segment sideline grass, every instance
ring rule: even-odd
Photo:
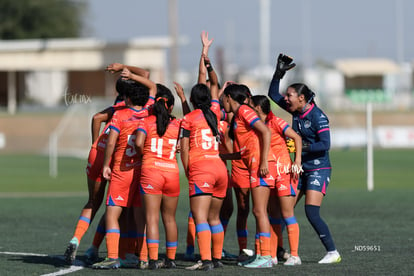
[[[280,265],[268,270],[250,270],[235,266],[234,262],[227,262],[224,270],[216,270],[208,274],[251,275],[285,274],[290,275],[383,275],[387,274],[410,275],[414,267],[411,255],[414,249],[414,218],[412,198],[414,190],[412,180],[414,175],[411,162],[414,151],[376,150],[374,154],[375,160],[375,191],[366,192],[365,155],[364,150],[351,150],[349,151],[333,151],[331,155],[334,169],[331,183],[321,211],[322,215],[328,224],[343,260],[340,264],[324,266],[316,263],[324,254],[324,249],[305,216],[302,201],[296,209],[296,214],[301,232],[299,252],[304,265],[297,267],[284,267]],[[0,202],[0,231],[3,235],[0,245],[0,252],[22,252],[62,256],[67,243],[71,236],[81,208],[85,202],[86,195],[78,196],[52,197],[48,194],[43,197],[1,197]],[[31,156],[0,156],[0,174],[2,178],[0,194],[8,195],[4,192],[34,193],[53,192],[80,192],[85,191],[84,160],[65,158],[60,160],[59,177],[55,179],[49,179],[47,157]],[[38,275],[56,272],[67,267],[59,258],[40,256],[24,256],[0,254],[0,275]],[[178,260],[185,251],[186,225],[188,210],[188,192],[184,181],[177,214],[179,234]],[[135,275],[140,272],[149,275],[162,275],[174,273],[185,275],[203,274],[205,272],[190,272],[181,268],[192,263],[178,261],[179,270],[141,271],[122,269],[122,275]],[[225,241],[225,249],[232,253],[236,253],[238,249],[235,231],[235,212],[230,221]],[[91,241],[97,222],[96,219],[82,241],[78,253],[80,260]],[[96,271],[86,268],[69,275],[113,275],[120,271]],[[251,213],[249,219],[249,248],[253,247],[254,222]],[[376,246],[381,251],[370,251],[363,246]],[[160,253],[165,251],[164,242],[160,242]],[[101,257],[106,253],[104,244],[101,248]],[[160,240],[165,240],[162,229]],[[286,236],[283,243],[288,247]],[[97,217],[102,213],[102,207]]]

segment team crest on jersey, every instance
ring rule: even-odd
[[[311,126],[311,121],[307,120],[304,122],[304,127],[306,128],[310,128]]]

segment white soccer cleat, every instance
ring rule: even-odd
[[[260,256],[257,258],[252,262],[243,266],[243,267],[248,268],[270,268],[273,266],[272,257],[270,256]]]
[[[302,265],[301,260],[299,256],[290,256],[284,263],[285,266],[289,266]]]
[[[341,257],[337,250],[334,251],[330,252],[329,252],[317,263],[322,264],[326,264],[339,263],[341,261]]]

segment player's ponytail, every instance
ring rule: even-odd
[[[165,133],[172,117],[170,114],[170,107],[174,105],[174,97],[170,90],[164,86],[163,89],[159,89],[158,83],[157,86],[157,92],[155,102],[152,110],[152,114],[156,116],[157,133],[161,138]]]
[[[206,120],[214,136],[219,140],[218,124],[217,117],[211,109],[210,110],[211,104],[211,100],[212,100],[210,91],[208,87],[204,84],[196,84],[191,91],[191,95],[190,100],[193,104],[194,108],[201,109]]]

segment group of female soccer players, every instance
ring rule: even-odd
[[[73,236],[64,254],[68,263],[74,263],[80,241],[90,224],[103,200],[106,184],[109,180],[105,213],[99,224],[91,247],[86,251],[86,255],[93,268],[104,269],[124,267],[156,268],[176,268],[175,260],[178,242],[178,234],[175,216],[180,192],[178,153],[188,182],[190,202],[190,209],[186,257],[193,258],[195,239],[198,245],[201,260],[192,269],[206,270],[222,267],[223,245],[225,230],[233,209],[232,188],[235,193],[237,204],[237,233],[239,244],[238,264],[247,268],[270,268],[278,263],[278,252],[283,246],[282,228],[286,227],[290,253],[279,257],[287,265],[301,265],[301,260],[298,254],[299,240],[299,227],[294,214],[294,207],[303,194],[306,198],[305,209],[307,218],[318,234],[327,251],[326,256],[318,263],[335,263],[341,260],[327,226],[319,215],[319,209],[330,179],[331,169],[329,158],[330,137],[328,117],[315,105],[313,92],[304,84],[292,84],[284,97],[279,92],[279,83],[285,72],[295,66],[290,57],[280,54],[269,90],[269,98],[293,115],[292,127],[271,112],[269,99],[263,95],[252,96],[248,86],[227,81],[220,90],[217,76],[208,57],[208,51],[213,40],[208,38],[208,33],[202,31],[201,38],[203,46],[200,61],[198,83],[191,88],[190,100],[194,111],[189,108],[182,86],[175,82],[175,90],[182,103],[184,118],[178,119],[171,115],[174,105],[174,97],[171,91],[163,85],[153,83],[149,78],[149,73],[142,69],[115,63],[108,66],[107,71],[121,72],[116,86],[120,99],[112,106],[95,115],[92,121],[92,145],[89,156],[87,170],[89,199],[82,211]],[[256,222],[255,237],[255,254],[247,259],[247,219],[251,194],[252,210]],[[160,211],[166,234],[166,258],[159,261],[159,215]],[[98,248],[106,236],[107,258],[98,263]],[[290,138],[294,141],[295,148],[292,161],[286,141]],[[101,122],[107,122],[103,130],[99,135]],[[231,173],[227,169],[227,160],[231,160]]]

